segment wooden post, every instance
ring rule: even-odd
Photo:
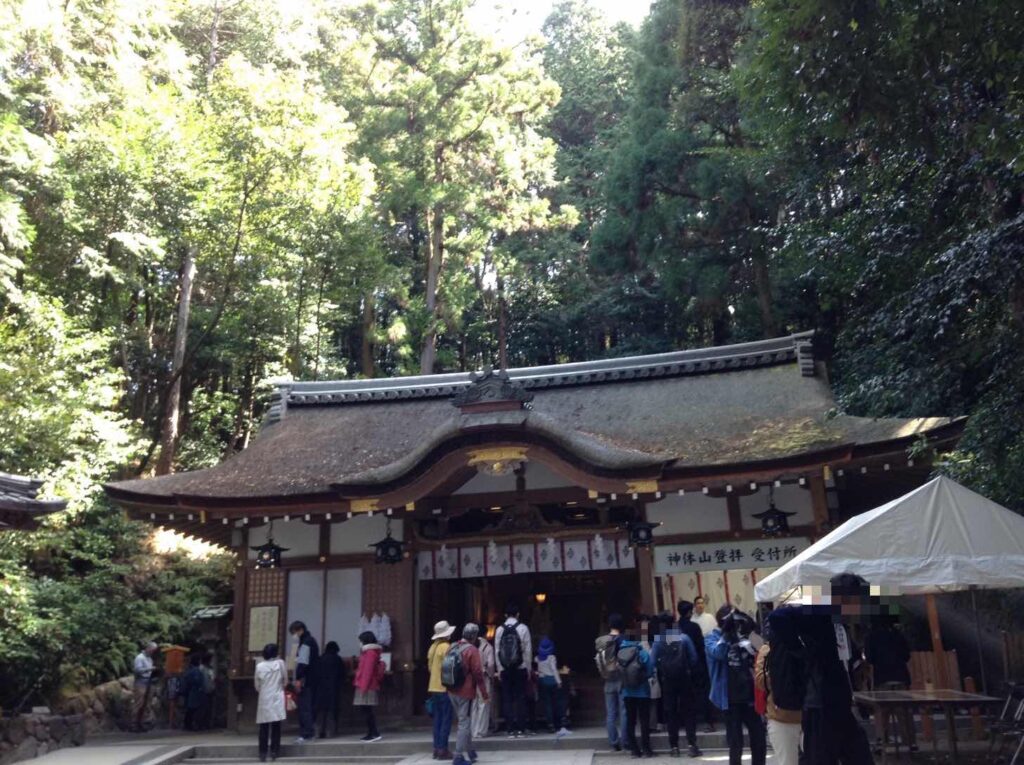
[[[946,660],[936,602],[934,594],[926,594],[927,615],[936,665],[936,675],[935,679],[936,687],[940,689],[950,689]]]
[[[969,711],[971,718],[972,732],[974,740],[980,741],[986,738],[984,726],[980,710],[978,707],[972,707]],[[964,681],[965,690],[969,693],[977,693],[976,685],[973,677],[967,677]]]
[[[937,742],[931,714],[931,708],[923,705],[920,709],[922,728],[922,734],[925,739],[932,741],[933,748],[937,748]],[[925,690],[934,690],[934,682],[931,680],[926,680],[925,685]]]
[[[653,614],[655,610],[655,601],[653,567],[653,553],[650,547],[638,547],[635,552],[640,580],[641,602],[641,609],[644,614],[649,615]]]
[[[808,475],[808,482],[811,495],[816,538],[823,536],[829,521],[828,501],[823,473]]]

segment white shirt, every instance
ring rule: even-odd
[[[561,680],[558,668],[556,655],[551,654],[545,660],[537,659],[537,671],[538,677],[555,677],[558,686],[561,686]]]
[[[133,665],[133,672],[136,684],[144,685],[149,683],[151,679],[154,665],[152,658],[143,650],[135,657]]]
[[[519,635],[522,653],[522,664],[518,667],[504,667],[501,662],[500,655],[500,651],[501,639],[505,629],[516,623],[516,619],[509,617],[496,631],[494,644],[496,660],[499,670],[527,668],[532,667],[532,645],[530,632],[528,627],[520,622],[516,628],[516,630]]]
[[[691,617],[691,621],[696,622],[701,629],[703,635],[706,636],[718,627],[716,618],[711,614],[706,611],[699,615],[694,612]]]

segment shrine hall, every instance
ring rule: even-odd
[[[240,725],[253,719],[252,672],[265,642],[287,643],[288,623],[302,619],[321,644],[334,639],[347,657],[357,655],[361,620],[387,616],[390,666],[382,709],[386,716],[422,715],[426,689],[425,656],[434,622],[476,622],[492,634],[509,599],[517,600],[534,635],[550,635],[574,678],[583,717],[603,715],[603,699],[593,659],[593,642],[611,611],[635,617],[671,609],[677,600],[703,594],[711,611],[726,602],[753,611],[753,584],[850,516],[888,501],[925,482],[937,456],[955,444],[963,422],[947,418],[875,419],[838,414],[824,366],[815,356],[813,335],[805,333],[769,340],[652,355],[476,373],[278,384],[260,433],[246,449],[210,469],[108,484],[107,494],[134,517],[237,550],[229,671],[233,695],[229,713]]]

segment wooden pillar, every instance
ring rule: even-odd
[[[641,609],[644,614],[650,615],[655,612],[656,605],[654,587],[653,562],[653,550],[649,547],[637,547],[635,552],[640,580],[641,600]]]
[[[935,660],[936,672],[935,682],[938,689],[945,689],[950,687],[947,671],[945,652],[943,644],[936,602],[934,594],[926,594],[927,615]]]
[[[819,473],[808,477],[808,482],[811,495],[816,538],[819,538],[825,534],[829,519],[828,505],[826,488],[823,474]]]
[[[241,529],[241,543],[235,547],[236,563],[233,592],[234,598],[230,633],[229,660],[228,704],[226,719],[228,729],[239,730],[238,706],[239,702],[235,687],[237,678],[245,674],[245,647],[243,643],[245,634],[245,627],[248,616],[246,608],[247,598],[247,582],[248,576],[246,539],[248,530]]]

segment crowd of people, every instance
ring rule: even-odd
[[[740,765],[746,742],[753,765],[764,765],[770,741],[778,765],[859,765],[874,762],[868,735],[853,711],[853,672],[864,659],[871,667],[876,689],[908,688],[910,649],[894,618],[869,607],[868,584],[855,574],[833,577],[829,601],[774,609],[759,628],[753,617],[727,604],[711,615],[702,598],[678,602],[675,616],[666,612],[628,624],[622,614],[609,614],[607,633],[596,637],[594,661],[603,683],[607,737],[612,750],[630,752],[634,758],[655,757],[650,736],[654,724],[667,730],[670,757],[682,757],[681,733],[691,758],[702,754],[697,742],[698,720],[711,732],[719,716],[724,722],[730,765]],[[537,714],[555,737],[569,736],[568,669],[560,666],[553,641],[544,635],[537,644],[513,601],[490,642],[475,623],[466,623],[455,640],[456,627],[443,620],[435,623],[426,660],[429,675],[427,709],[433,719],[433,758],[463,765],[477,761],[474,740],[493,734],[498,727],[492,699],[499,695],[506,736],[515,739],[533,732]],[[288,627],[297,647],[292,681],[276,644],[268,644],[255,670],[260,761],[278,758],[282,723],[291,707],[298,713],[299,743],[337,734],[340,690],[348,681],[348,669],[336,642],[328,642],[323,653],[304,623],[296,621]],[[383,649],[371,631],[359,634],[360,652],[352,673],[353,701],[366,721],[365,743],[382,740],[375,713],[385,672]],[[200,729],[212,687],[212,670],[201,655],[195,654],[181,683],[186,729]],[[156,672],[152,659],[157,644],[151,643],[135,658],[136,704],[141,710]],[[871,628],[861,651],[844,622],[871,615]],[[901,738],[914,751],[914,722],[908,713],[900,719]]]

